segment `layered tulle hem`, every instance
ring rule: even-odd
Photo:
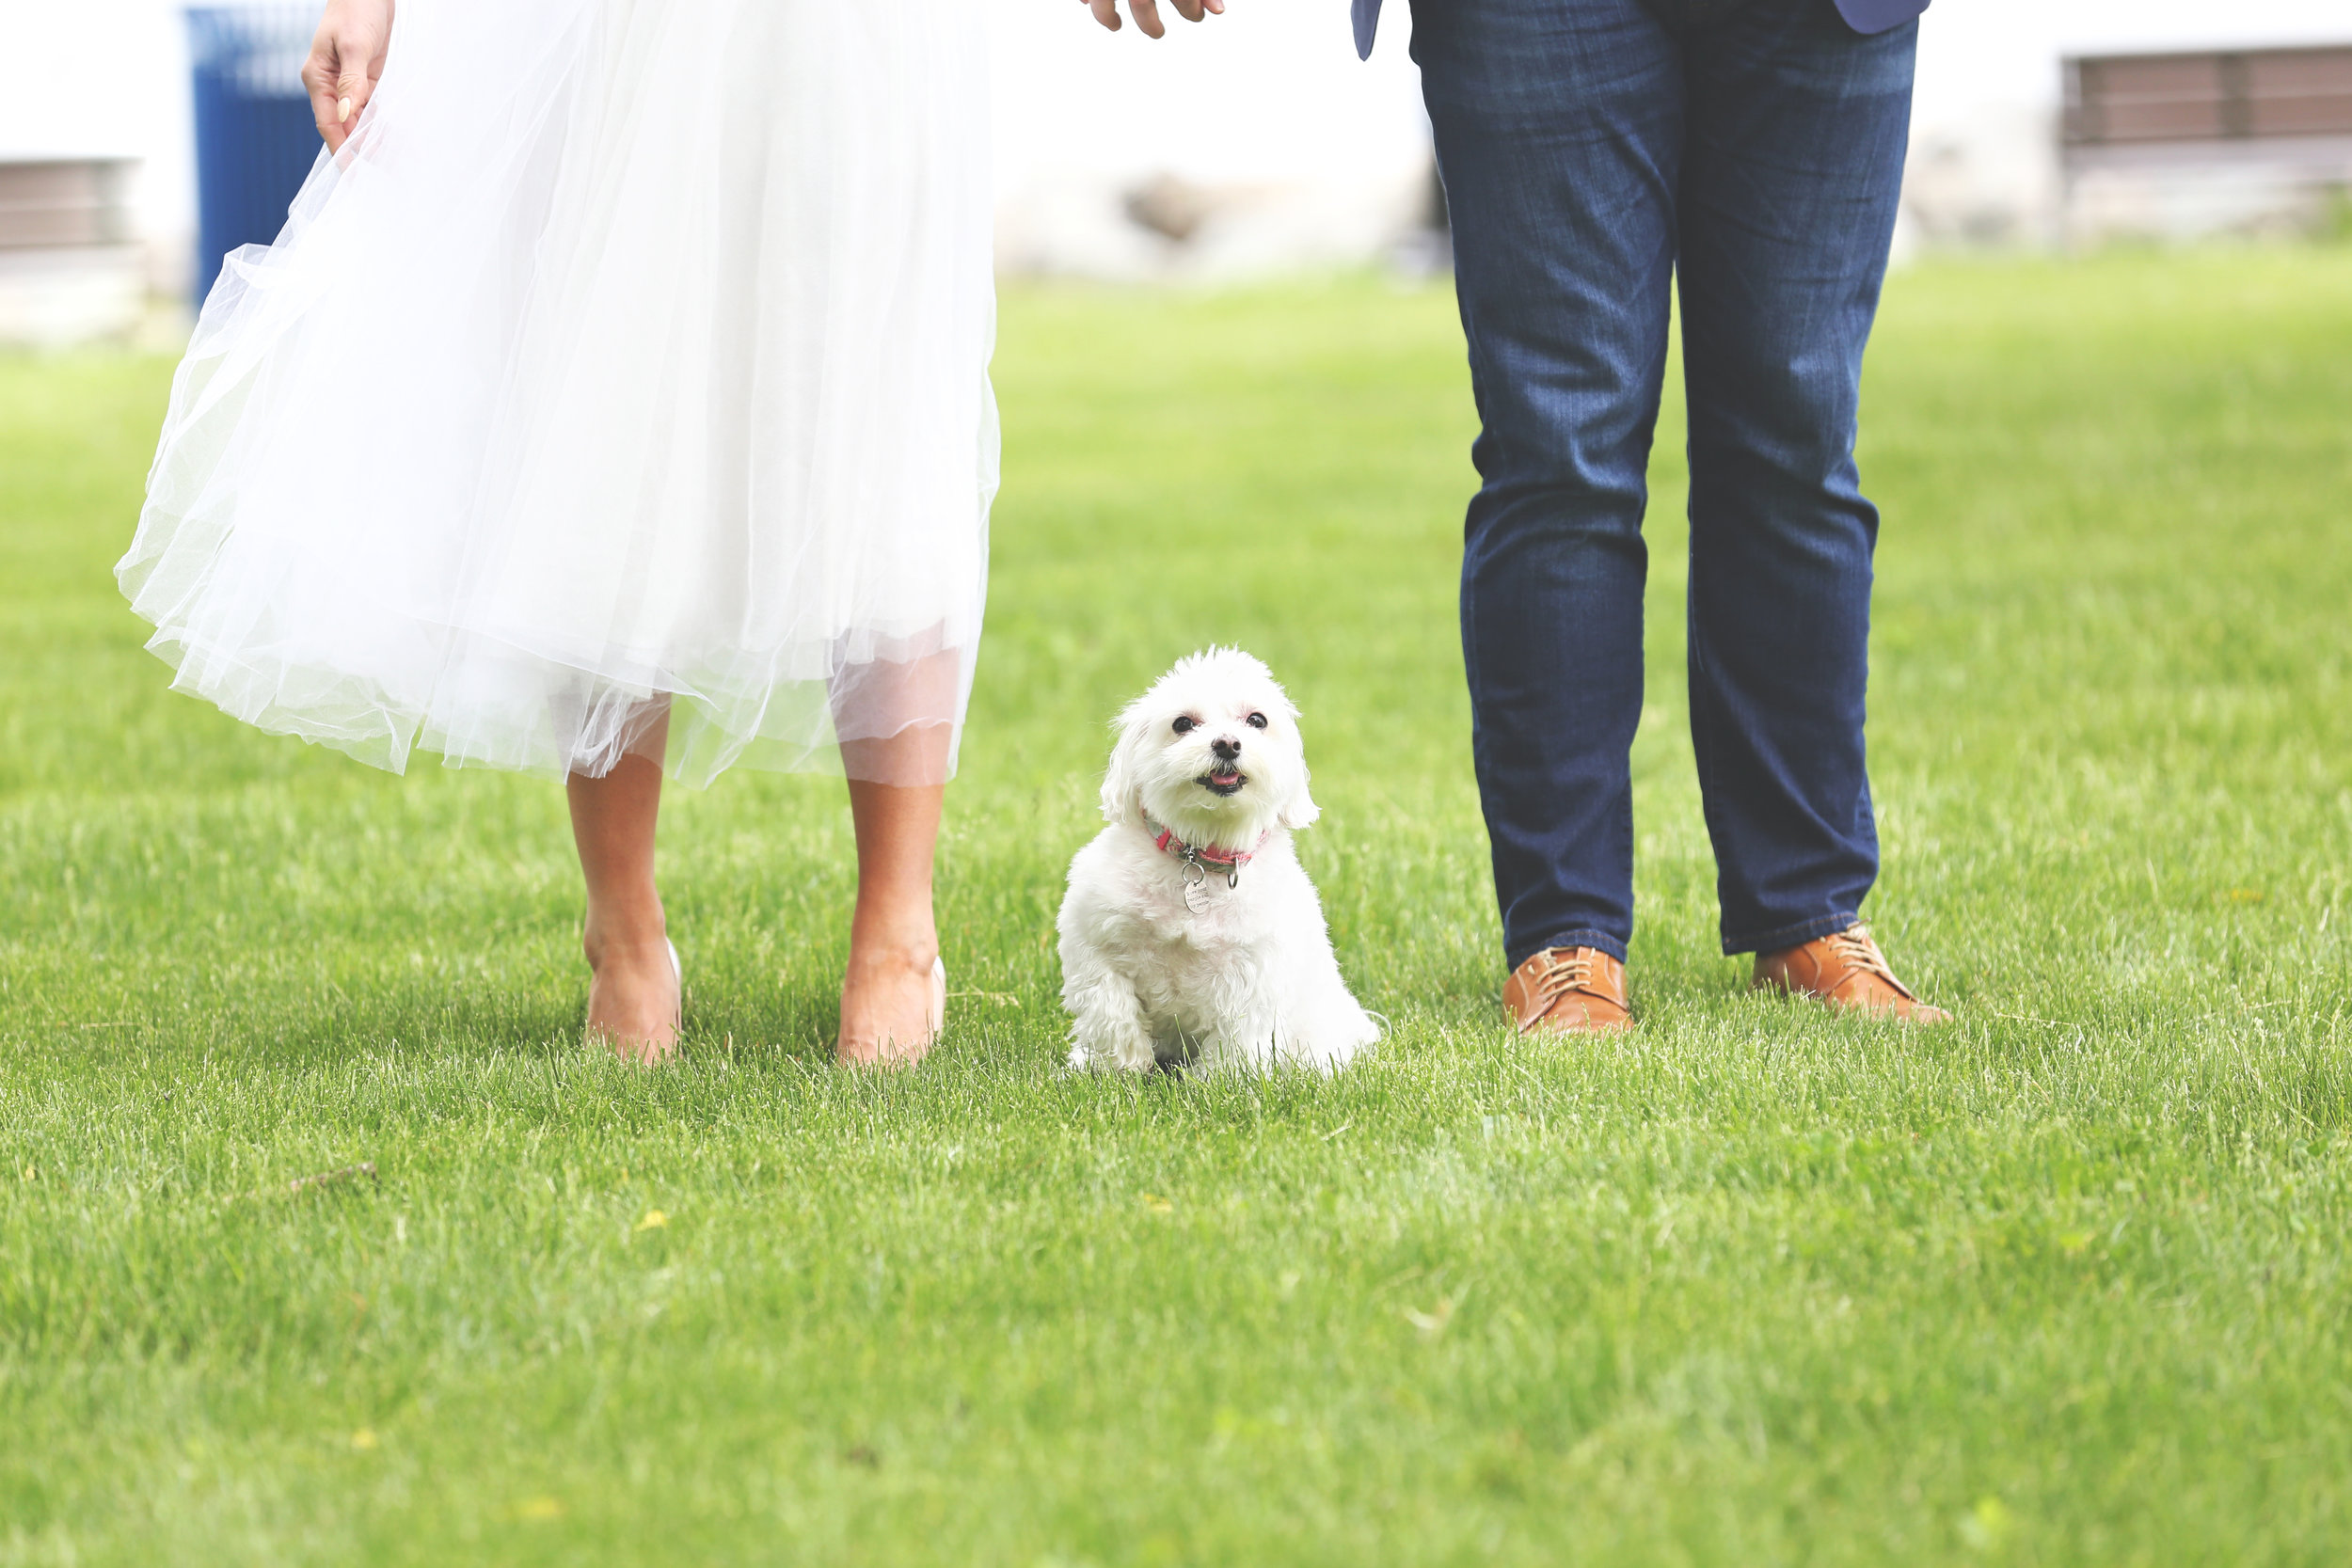
[[[321,158],[277,242],[229,257],[175,382],[139,528],[118,575],[176,686],[250,723],[401,772],[421,751],[457,766],[598,776],[636,753],[697,784],[734,766],[833,772],[886,784],[934,784],[953,772],[980,636],[999,433],[986,370],[993,342],[984,50],[967,0],[850,7],[825,0],[403,0],[380,88],[339,156]]]
[[[647,666],[634,678],[616,678],[491,636],[420,626],[409,631],[450,650],[430,690],[395,690],[376,671],[292,658],[246,638],[212,641],[167,621],[145,646],[176,671],[171,686],[267,733],[294,736],[393,773],[405,773],[418,752],[437,754],[443,766],[488,768],[554,778],[606,775],[627,755],[647,756],[682,783],[703,787],[730,768],[826,773],[901,786],[943,784],[954,775],[973,673],[974,649],[951,644],[943,626],[907,636],[845,635],[826,646],[716,653],[695,671]],[[147,614],[135,589],[132,607]]]

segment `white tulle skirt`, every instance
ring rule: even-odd
[[[402,0],[384,77],[352,141],[312,173],[278,242],[230,257],[178,374],[137,535],[118,575],[183,689],[267,730],[294,734],[397,771],[419,746],[457,764],[599,775],[663,733],[672,772],[703,783],[735,761],[917,784],[952,772],[980,630],[998,434],[986,370],[994,333],[981,5],[974,0]]]

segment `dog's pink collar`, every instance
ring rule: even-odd
[[[1160,851],[1172,855],[1186,865],[1195,882],[1205,879],[1207,867],[1213,866],[1227,872],[1229,886],[1237,885],[1238,871],[1248,864],[1273,836],[1272,830],[1264,831],[1250,850],[1229,850],[1211,846],[1192,846],[1178,838],[1171,830],[1158,823],[1147,812],[1140,814],[1143,824]]]

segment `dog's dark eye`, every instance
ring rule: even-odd
[[[1197,727],[1197,721],[1189,717],[1180,717],[1174,721],[1172,726],[1174,733],[1180,736],[1187,734]]]
[[[1262,712],[1253,712],[1248,716],[1247,721],[1251,727],[1263,730],[1267,727],[1267,719]]]

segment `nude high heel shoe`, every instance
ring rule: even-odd
[[[659,1065],[675,1055],[682,1039],[684,995],[682,961],[674,942],[664,939],[677,988],[677,1002],[672,1020],[673,1038],[667,1049],[650,1049],[651,1041],[621,1038],[608,1030],[591,1025],[584,1030],[585,1042],[613,1050],[627,1061],[643,1066]]]
[[[665,942],[672,963],[674,974],[677,984],[678,1000],[674,1018],[674,1034],[682,1037],[684,995],[682,961],[674,942],[665,937]]]
[[[846,1066],[903,1067],[914,1065],[934,1046],[944,1032],[946,996],[946,974],[943,958],[935,958],[930,977],[930,992],[927,1012],[925,1033],[909,1045],[892,1039],[885,1044],[872,1062],[859,1061],[846,1053],[842,1037],[837,1033],[834,1046],[836,1060]]]

